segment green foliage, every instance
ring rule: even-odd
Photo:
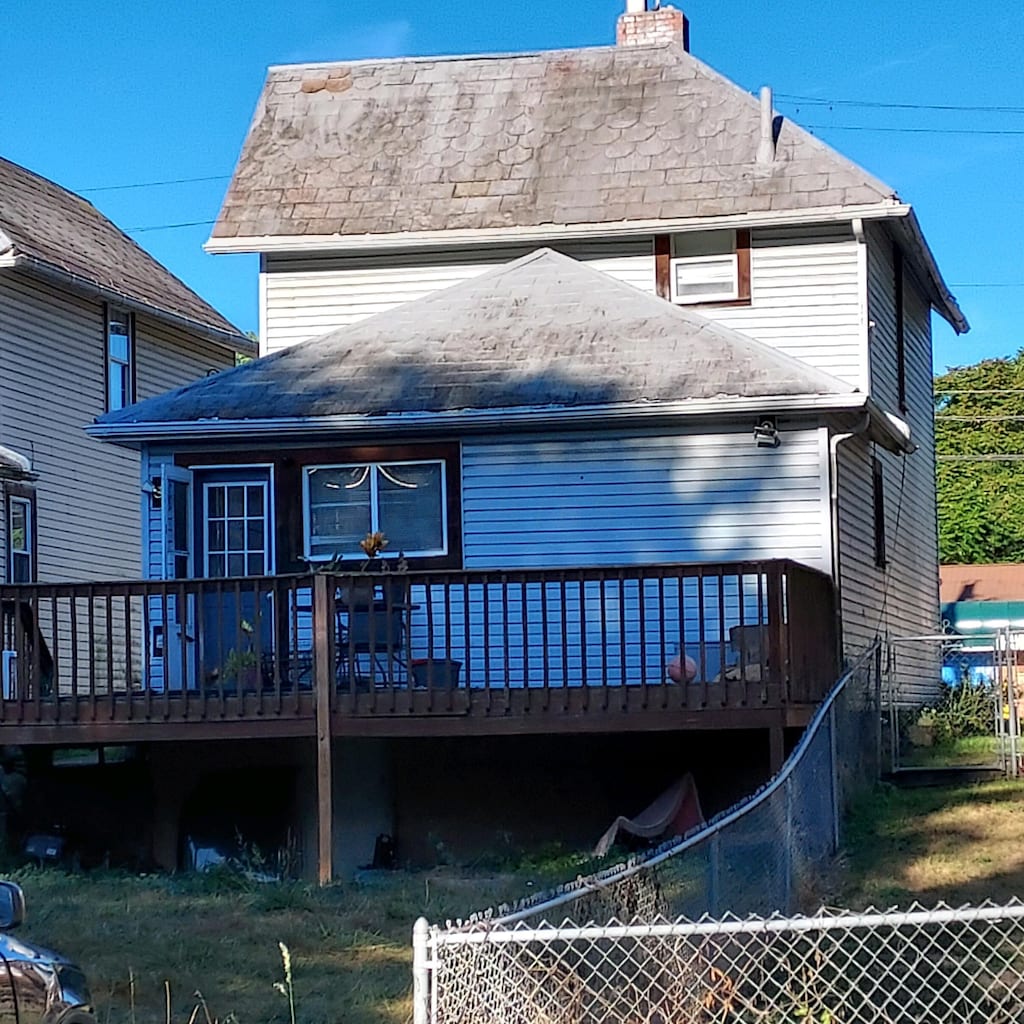
[[[938,704],[928,712],[927,716],[934,728],[935,741],[941,744],[971,737],[984,736],[992,733],[994,728],[995,698],[992,687],[984,683],[975,683],[965,680],[958,685],[947,687]]]
[[[986,461],[979,456],[1000,455],[1024,456],[1024,348],[1011,358],[990,359],[971,366],[953,368],[935,378],[936,436],[940,562],[945,563],[1024,562],[1024,504],[1018,497],[1024,486],[1024,461]]]

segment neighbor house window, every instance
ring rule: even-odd
[[[306,559],[363,558],[358,544],[369,532],[382,531],[388,539],[387,555],[432,556],[448,554],[445,464],[441,460],[396,462],[374,462],[306,467],[304,476],[305,555]]]
[[[660,296],[678,304],[725,303],[750,303],[750,232],[745,230],[713,230],[659,236],[655,237],[655,259],[657,292]]]
[[[7,581],[13,583],[27,583],[35,581],[36,576],[34,500],[31,496],[9,494],[7,500]]]
[[[106,370],[107,410],[113,411],[124,408],[135,401],[135,355],[134,316],[126,310],[113,306],[108,306],[106,321]]]

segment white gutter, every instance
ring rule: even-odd
[[[714,398],[666,402],[639,402],[614,406],[600,405],[565,407],[490,409],[470,409],[441,412],[419,412],[376,415],[350,414],[332,416],[221,420],[217,419],[128,423],[93,423],[85,428],[88,436],[117,442],[211,440],[228,437],[287,439],[327,433],[372,432],[379,435],[401,432],[438,432],[469,429],[559,428],[716,415],[726,417],[866,410],[870,400],[860,392],[837,395]]]
[[[541,242],[559,239],[607,238],[682,231],[848,222],[855,218],[866,219],[906,218],[912,212],[909,205],[893,201],[859,206],[833,206],[795,210],[761,211],[714,217],[697,217],[575,224],[548,224],[465,230],[417,231],[350,235],[277,235],[226,237],[212,236],[203,246],[205,251],[216,254],[260,252],[267,253],[358,252],[385,250],[472,246],[481,244]]]
[[[4,254],[0,256],[0,269],[12,269],[16,267],[17,263],[17,258],[12,254]]]
[[[836,622],[837,654],[841,665],[843,650],[842,623],[842,596],[840,563],[839,520],[838,449],[840,445],[865,432],[871,424],[872,419],[870,413],[865,412],[860,424],[850,431],[833,435],[829,442],[829,492],[831,523],[832,566],[833,578],[836,594],[836,605],[837,609]]]
[[[102,286],[93,281],[24,254],[16,254],[11,257],[1,257],[5,261],[1,265],[15,268],[64,285],[69,285],[77,291],[188,330],[213,343],[232,351],[253,355],[257,355],[257,345],[244,336],[203,324],[193,319],[135,299],[113,289]]]

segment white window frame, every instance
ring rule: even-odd
[[[670,281],[672,301],[678,304],[696,304],[735,300],[739,298],[739,279],[738,256],[735,250],[732,254],[724,253],[705,256],[674,257],[670,258]],[[698,266],[702,264],[721,263],[726,260],[731,261],[731,283],[729,289],[716,292],[705,292],[698,295],[680,294],[677,290],[677,268],[681,266]]]
[[[435,465],[440,467],[441,476],[440,485],[441,527],[442,547],[438,549],[412,550],[389,548],[382,553],[381,557],[398,557],[400,553],[406,557],[434,557],[447,556],[449,552],[449,520],[447,494],[447,467],[445,458],[432,459],[378,460],[367,462],[338,463],[310,465],[303,467],[303,559],[308,562],[326,562],[334,560],[335,554],[312,554],[310,483],[311,474],[315,471],[357,469],[367,468],[375,470],[384,465],[389,467]],[[380,530],[377,472],[370,472],[370,511],[371,519],[370,532]],[[365,560],[366,556],[361,550],[337,552],[342,560]]]
[[[16,558],[27,560],[29,570],[27,582],[36,582],[34,522],[34,498],[21,495],[9,494],[4,512],[6,519],[6,548],[7,560],[6,577],[8,582],[13,584],[15,579],[14,567]],[[16,506],[22,506],[25,522],[25,548],[16,550],[13,543],[13,511]]]
[[[202,481],[202,508],[203,578],[234,578],[226,574],[228,566],[227,559],[229,552],[225,552],[225,576],[211,577],[209,570],[210,559],[209,536],[209,495],[212,488],[248,487],[258,487],[263,491],[264,523],[264,542],[263,547],[264,571],[256,576],[268,576],[273,574],[271,540],[270,482],[265,479],[235,479],[230,480],[214,480]],[[250,551],[247,546],[245,553],[247,571],[248,569],[248,556],[256,552]],[[225,544],[227,529],[227,516],[225,516]],[[249,577],[248,570],[244,576]]]
[[[105,336],[105,357],[104,361],[106,404],[107,411],[116,411],[130,406],[135,400],[135,374],[136,346],[134,314],[122,307],[109,305],[106,309]],[[114,355],[111,348],[111,324],[116,320],[123,321],[127,327],[128,349],[127,361]],[[119,368],[125,383],[123,395],[117,396],[117,405],[111,386],[111,369],[114,365]]]

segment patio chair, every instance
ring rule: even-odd
[[[408,660],[408,613],[412,606],[408,604],[408,581],[400,576],[387,577],[376,586],[372,598],[350,604],[346,602],[347,593],[340,595],[337,604],[337,679],[341,687],[354,685],[359,689],[377,686],[407,685],[410,675]]]

